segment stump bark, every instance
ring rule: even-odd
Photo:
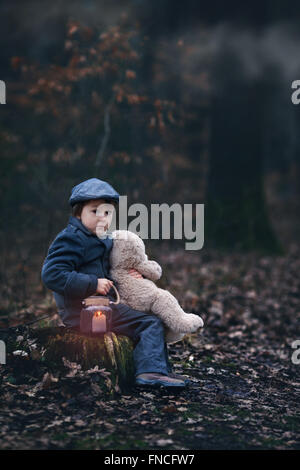
[[[82,370],[92,369],[96,366],[110,372],[110,379],[114,388],[117,384],[123,392],[132,386],[134,381],[133,341],[126,336],[117,335],[111,332],[95,337],[85,335],[79,332],[62,327],[45,327],[43,328],[31,329],[30,333],[31,341],[36,342],[37,348],[29,352],[31,358],[38,360],[42,360],[44,365],[47,365],[52,371],[61,370],[64,366],[63,358],[81,365]],[[16,343],[10,343],[10,350],[20,349],[20,345]]]

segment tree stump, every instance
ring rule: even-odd
[[[62,370],[65,367],[63,358],[80,365],[83,371],[94,368],[96,365],[100,369],[104,369],[110,373],[109,378],[114,389],[119,386],[121,391],[125,391],[133,385],[134,379],[133,344],[131,339],[126,336],[117,335],[111,332],[95,337],[85,335],[77,331],[62,327],[45,327],[30,330],[30,342],[26,341],[28,348],[24,347],[24,341],[20,344],[16,338],[10,340],[8,351],[13,354],[13,351],[22,349],[28,352],[30,359],[41,361],[53,372]],[[34,348],[31,347],[33,342]]]

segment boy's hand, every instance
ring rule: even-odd
[[[128,273],[132,276],[138,279],[141,278],[143,278],[142,274],[138,273],[140,272],[134,269],[130,269],[129,271],[128,269]]]
[[[106,295],[109,291],[113,284],[114,283],[110,280],[105,278],[98,278],[98,283],[96,293],[104,295]]]

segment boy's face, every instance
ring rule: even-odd
[[[102,199],[96,199],[90,201],[85,204],[83,208],[80,216],[77,216],[81,221],[84,226],[94,234],[99,237],[103,236],[108,229],[112,221],[113,215],[115,209],[113,203],[109,203]]]

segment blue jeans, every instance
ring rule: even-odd
[[[114,333],[127,336],[133,340],[134,346],[133,354],[135,367],[135,375],[146,373],[160,373],[166,375],[173,370],[169,360],[167,346],[164,337],[164,324],[159,318],[151,314],[135,310],[124,304],[112,305],[112,318],[111,329]]]

